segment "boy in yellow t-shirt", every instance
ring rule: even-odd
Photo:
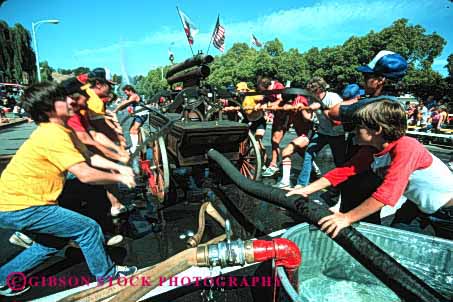
[[[265,133],[266,127],[266,121],[264,116],[264,112],[260,110],[258,111],[250,109],[245,110],[246,117],[244,122],[248,123],[250,131],[254,133],[261,150],[261,153],[265,164],[267,158],[264,145],[262,142]],[[245,108],[256,107],[263,99],[263,95],[257,95],[255,96],[245,96],[241,106]],[[243,93],[247,92],[251,92],[254,90],[249,89],[246,82],[239,82],[236,86],[236,90]],[[264,165],[262,169],[267,169]]]
[[[103,234],[100,227],[94,220],[75,212],[58,206],[57,198],[62,191],[66,172],[69,171],[83,182],[95,184],[123,183],[130,187],[135,186],[133,175],[111,162],[97,155],[87,158],[82,155],[77,147],[78,143],[65,126],[66,121],[72,113],[71,103],[73,99],[67,98],[62,88],[50,83],[43,82],[32,86],[25,91],[23,98],[23,106],[38,126],[31,136],[20,148],[0,177],[0,228],[34,232],[72,239],[80,246],[92,274],[99,278],[116,278],[121,275],[128,275],[136,272],[136,267],[126,267],[115,265],[105,251]],[[14,296],[26,291],[28,287],[18,289],[7,285],[7,278],[13,272],[26,272],[41,264],[52,254],[57,253],[56,249],[34,242],[31,246],[0,267],[0,296]],[[115,170],[121,173],[108,173],[91,167]]]

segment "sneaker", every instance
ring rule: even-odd
[[[0,296],[8,296],[6,297],[12,296],[16,296],[20,295],[24,293],[30,289],[30,286],[26,286],[23,288],[14,289],[16,288],[11,289],[8,285],[2,286],[0,284]]]
[[[121,235],[116,235],[108,239],[107,240],[106,245],[109,246],[114,246],[119,244],[123,241],[124,237]]]
[[[9,238],[9,242],[12,244],[23,247],[24,248],[28,248],[32,245],[34,241],[30,238],[24,234],[20,232],[16,232]]]
[[[114,217],[119,216],[119,215],[127,212],[127,208],[123,205],[122,204],[120,208],[115,207],[111,207],[111,216]]]
[[[122,277],[124,277],[129,276],[133,274],[138,270],[136,266],[124,266],[116,265],[115,268],[115,272],[113,278],[116,279]]]
[[[264,177],[270,177],[274,176],[278,171],[279,173],[279,169],[278,167],[270,166],[262,173],[263,178]]]
[[[274,188],[285,189],[289,189],[291,188],[291,184],[289,183],[285,183],[281,181],[278,181],[277,183],[273,185]]]

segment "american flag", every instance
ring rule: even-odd
[[[258,47],[262,47],[262,43],[254,36],[254,34],[251,35],[251,40],[252,44],[253,44]]]
[[[214,47],[215,47],[220,50],[218,51],[224,52],[225,36],[225,32],[224,27],[220,25],[219,17],[218,16],[212,39]]]

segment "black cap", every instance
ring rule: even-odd
[[[79,93],[83,95],[88,96],[85,91],[80,88],[84,85],[84,84],[79,81],[76,77],[72,77],[65,80],[60,83],[60,86],[63,90],[65,94],[66,95],[70,95],[75,93]]]
[[[115,85],[118,84],[110,80],[110,76],[108,77],[107,78],[107,73],[105,69],[103,68],[95,68],[95,69],[89,72],[88,75],[88,79],[97,79],[103,82],[104,82],[108,83],[112,85]]]

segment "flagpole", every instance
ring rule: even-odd
[[[184,23],[183,23],[180,11],[178,7],[179,6],[176,6],[178,14],[180,18],[181,23],[183,27],[184,32],[185,30]],[[186,38],[187,38],[190,49],[193,56],[195,56],[193,51],[192,46],[189,41],[186,33]]]
[[[206,55],[208,55],[210,48],[211,45],[213,40],[214,36],[217,26],[219,23],[219,18],[220,14],[218,14],[218,17],[214,27],[213,33],[212,33],[211,37],[207,50]]]

